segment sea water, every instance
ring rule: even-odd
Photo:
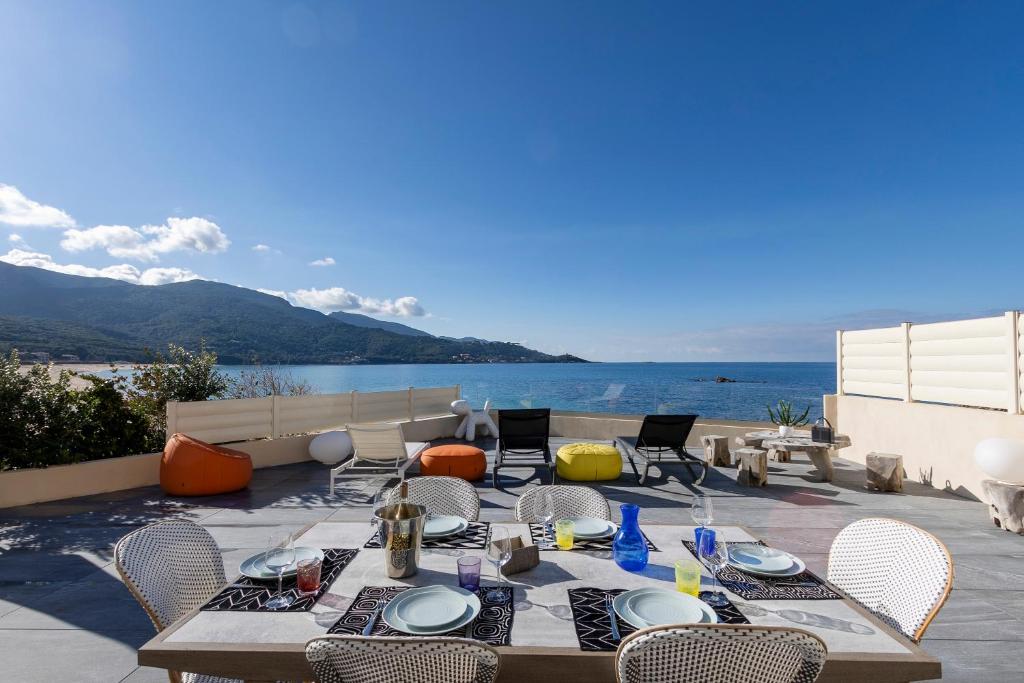
[[[341,393],[351,391],[383,391],[419,387],[461,386],[463,397],[479,408],[488,398],[496,408],[543,407],[566,410],[628,414],[667,413],[695,413],[704,417],[744,420],[767,420],[767,407],[782,399],[791,402],[800,411],[809,406],[811,420],[822,414],[822,395],[835,392],[836,368],[833,362],[808,362],[804,363],[670,363],[476,364],[342,365],[302,365],[278,366],[297,380],[307,380],[319,393]],[[235,377],[247,366],[219,366],[226,373]],[[716,382],[719,377],[734,381]]]

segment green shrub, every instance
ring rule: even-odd
[[[158,353],[150,365],[135,367],[131,378],[115,374],[111,379],[82,375],[89,385],[78,389],[71,386],[72,372],[38,364],[22,373],[17,351],[13,349],[8,357],[0,356],[0,470],[40,467],[157,451],[164,446],[166,405],[167,400],[196,401],[222,396],[230,386],[227,378],[215,369],[216,357],[202,345],[196,354],[171,344],[168,352],[171,362]]]

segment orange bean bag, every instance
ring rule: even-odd
[[[160,486],[168,494],[187,496],[197,496],[231,492],[246,488],[252,478],[252,464],[250,456],[243,452],[206,443],[177,432],[168,441],[163,452],[160,469]]]
[[[484,451],[472,446],[455,444],[437,446],[426,449],[420,456],[420,471],[421,475],[449,476],[461,478],[470,481],[480,480],[485,476],[487,464]]]

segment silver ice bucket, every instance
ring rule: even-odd
[[[422,540],[427,511],[425,507],[409,503],[400,503],[379,508],[374,514],[379,521],[380,542],[384,555],[386,571],[389,578],[403,578],[415,574],[418,570]]]

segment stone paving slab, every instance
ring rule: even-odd
[[[240,562],[263,547],[271,531],[296,531],[316,521],[368,521],[372,493],[390,480],[386,474],[341,481],[337,497],[328,495],[328,469],[314,462],[255,471],[250,491],[200,498],[171,498],[152,487],[0,511],[0,657],[5,663],[4,675],[19,681],[81,680],[146,682],[167,681],[163,671],[135,666],[135,649],[154,634],[149,620],[120,583],[111,561],[114,542],[132,529],[168,518],[189,518],[207,527],[221,545],[227,574],[234,575]],[[768,488],[750,489],[737,486],[733,468],[711,470],[702,488],[692,487],[683,465],[669,461],[664,468],[652,467],[651,486],[639,487],[627,463],[619,480],[592,484],[613,502],[613,515],[618,516],[618,503],[630,502],[642,505],[641,523],[690,523],[689,505],[693,492],[705,492],[716,503],[715,524],[746,526],[766,541],[798,553],[813,571],[825,574],[828,547],[837,532],[852,521],[873,515],[907,520],[939,536],[952,550],[957,571],[953,595],[930,629],[923,647],[943,660],[946,681],[1017,681],[1024,661],[1024,538],[993,528],[983,505],[909,481],[903,494],[872,493],[863,489],[864,469],[853,463],[837,460],[835,482],[814,482],[813,468],[799,453],[789,465],[772,464]],[[490,478],[477,484],[485,521],[511,521],[517,494],[538,483],[535,469],[502,470],[503,491],[492,488]],[[61,658],[40,657],[38,653],[60,647]],[[493,463],[493,441],[484,441],[489,460]],[[572,439],[552,439],[552,450]]]

